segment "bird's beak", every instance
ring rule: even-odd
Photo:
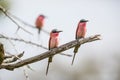
[[[56,31],[59,32],[64,32],[60,30],[61,31]]]
[[[89,20],[86,20],[86,22],[89,22]]]

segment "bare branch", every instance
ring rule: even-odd
[[[24,67],[23,69],[24,75],[26,79],[24,80],[30,80],[28,74],[25,69]]]
[[[60,52],[62,52],[74,47],[79,44],[82,44],[94,41],[99,40],[100,40],[100,35],[93,35],[95,36],[88,37],[83,39],[75,40],[72,41],[60,46],[60,47],[52,49],[46,52],[36,56],[29,58],[26,59],[19,62],[13,64],[3,65],[0,66],[0,69],[15,70],[13,69],[18,68],[26,65],[29,64],[42,60],[49,57],[53,55],[60,54]]]
[[[10,55],[8,56],[9,55],[5,55],[4,59],[11,58],[15,57],[13,58],[16,59],[21,58],[24,54],[24,52],[21,53],[17,55],[16,56],[11,54],[8,52],[5,52]]]
[[[21,39],[16,38],[8,37],[2,34],[0,34],[0,38],[12,40],[17,41],[23,42],[27,44],[36,45],[34,46],[40,47],[44,49],[49,50],[47,48],[39,44],[29,41],[28,41]]]
[[[26,22],[14,15],[9,12],[6,13],[8,14],[14,18],[22,23],[27,26],[32,28],[37,29],[36,26],[34,26]],[[43,29],[42,30],[43,32],[49,35],[50,33],[47,31]]]
[[[11,63],[16,61],[23,56],[24,52],[22,53],[21,53],[15,56],[13,55],[9,56],[5,56],[5,59],[3,63]]]
[[[0,11],[2,11],[10,20],[18,26],[17,32],[20,28],[21,29],[26,32],[32,35],[34,35],[32,33],[25,29],[16,22],[8,13],[6,9],[5,11],[5,7],[4,9],[1,5],[0,7]]]
[[[16,38],[8,37],[2,34],[0,34],[0,38],[11,40],[23,42],[27,44],[30,44],[35,46],[40,47],[47,50],[49,49],[39,44],[29,41],[24,41],[26,40]],[[71,57],[72,55],[62,53],[59,55],[63,55],[66,56]]]

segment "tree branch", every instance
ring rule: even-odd
[[[83,39],[75,40],[72,41],[60,46],[60,47],[52,49],[39,55],[25,59],[16,63],[12,64],[2,65],[1,64],[0,69],[14,70],[16,68],[22,67],[22,66],[36,62],[44,59],[49,57],[53,55],[59,54],[59,53],[67,50],[74,47],[79,44],[82,44],[94,41],[99,40],[100,40],[100,35],[93,35],[95,36],[91,36]]]
[[[8,54],[10,55],[5,55],[4,58],[5,59],[14,57],[15,55],[12,54],[8,52],[4,52],[7,54]],[[23,52],[17,55],[15,56],[21,57],[24,55],[24,50]]]
[[[2,34],[0,34],[0,38],[7,39],[5,40],[9,39],[14,41],[18,41],[23,42],[27,44],[30,44],[35,46],[40,47],[44,49],[49,50],[47,48],[39,44],[29,41],[23,40],[25,39],[21,39],[10,37],[8,37]]]
[[[16,55],[6,56],[3,58],[5,59],[3,63],[11,63],[16,61],[23,56],[24,52],[23,52],[19,54],[15,56]]]
[[[26,29],[19,25],[8,13],[6,9],[1,6],[0,7],[0,12],[1,10],[4,14],[6,16],[15,24],[16,24],[18,28],[17,31],[20,29],[21,29],[26,32],[32,35],[34,35]]]
[[[30,44],[35,46],[40,47],[47,50],[49,49],[39,44],[29,41],[27,41],[23,39],[14,38],[5,36],[2,34],[0,34],[0,38],[11,40],[23,42],[27,44]],[[66,56],[71,57],[72,55],[62,53],[59,55],[63,55]]]
[[[37,29],[36,26],[30,24],[26,22],[14,15],[9,12],[7,12],[10,16],[14,18],[23,24],[34,29]],[[47,31],[45,31],[47,30],[42,29],[43,32],[49,35],[51,33]]]
[[[19,25],[15,20],[16,20],[22,23],[22,24],[27,25],[28,27],[31,27],[31,28],[37,29],[36,26],[34,26],[20,19],[20,18],[18,18],[18,17],[12,14],[6,10],[6,9],[2,7],[0,4],[0,11],[2,11],[8,18],[18,26],[18,31],[20,28],[26,32],[28,32],[29,34],[33,34],[22,27],[22,26]],[[46,30],[42,29],[42,31],[49,35],[49,36],[50,32],[46,31]],[[14,20],[14,19],[16,19]]]

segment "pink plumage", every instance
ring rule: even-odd
[[[61,31],[56,30],[58,29],[53,29],[50,34],[49,44],[48,47],[49,45],[49,50],[54,48],[58,47],[59,42],[58,35],[59,37],[59,32],[63,32]],[[48,59],[48,63],[46,71],[46,76],[48,73],[49,65],[52,61],[53,56],[50,56]]]
[[[75,38],[77,39],[84,38],[86,33],[86,22],[88,22],[88,20],[83,19],[82,18],[78,24],[76,32],[76,37]],[[78,46],[75,46],[73,59],[72,60],[72,64],[73,64],[75,57],[76,53],[77,53],[80,46],[81,45],[76,45]]]
[[[38,32],[40,35],[40,32],[43,26],[44,26],[44,22],[45,16],[43,15],[39,15],[37,18],[35,23],[36,27],[37,29],[38,27]]]
[[[86,31],[86,22],[81,22],[83,23],[79,22],[76,32],[76,39],[83,38],[85,37]]]

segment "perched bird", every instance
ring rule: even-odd
[[[40,35],[40,32],[43,26],[44,26],[44,22],[45,16],[41,14],[41,15],[38,16],[35,23],[37,30],[38,28],[38,32]]]
[[[86,22],[88,22],[88,20],[82,19],[81,19],[78,24],[76,32],[76,37],[74,38],[79,39],[84,38],[86,33]],[[77,45],[76,47],[75,45],[74,51],[74,55],[72,60],[72,64],[73,64],[75,57],[76,53],[77,53],[80,46],[81,45]]]
[[[2,43],[0,43],[0,65],[1,65],[4,59],[4,48]]]
[[[61,31],[56,30],[58,29],[53,29],[50,34],[49,43],[48,47],[49,45],[49,50],[50,50],[54,48],[57,48],[59,43],[59,41],[58,37],[60,32],[63,32]],[[48,59],[48,63],[46,71],[46,76],[48,73],[49,65],[52,61],[53,56],[50,56]]]

